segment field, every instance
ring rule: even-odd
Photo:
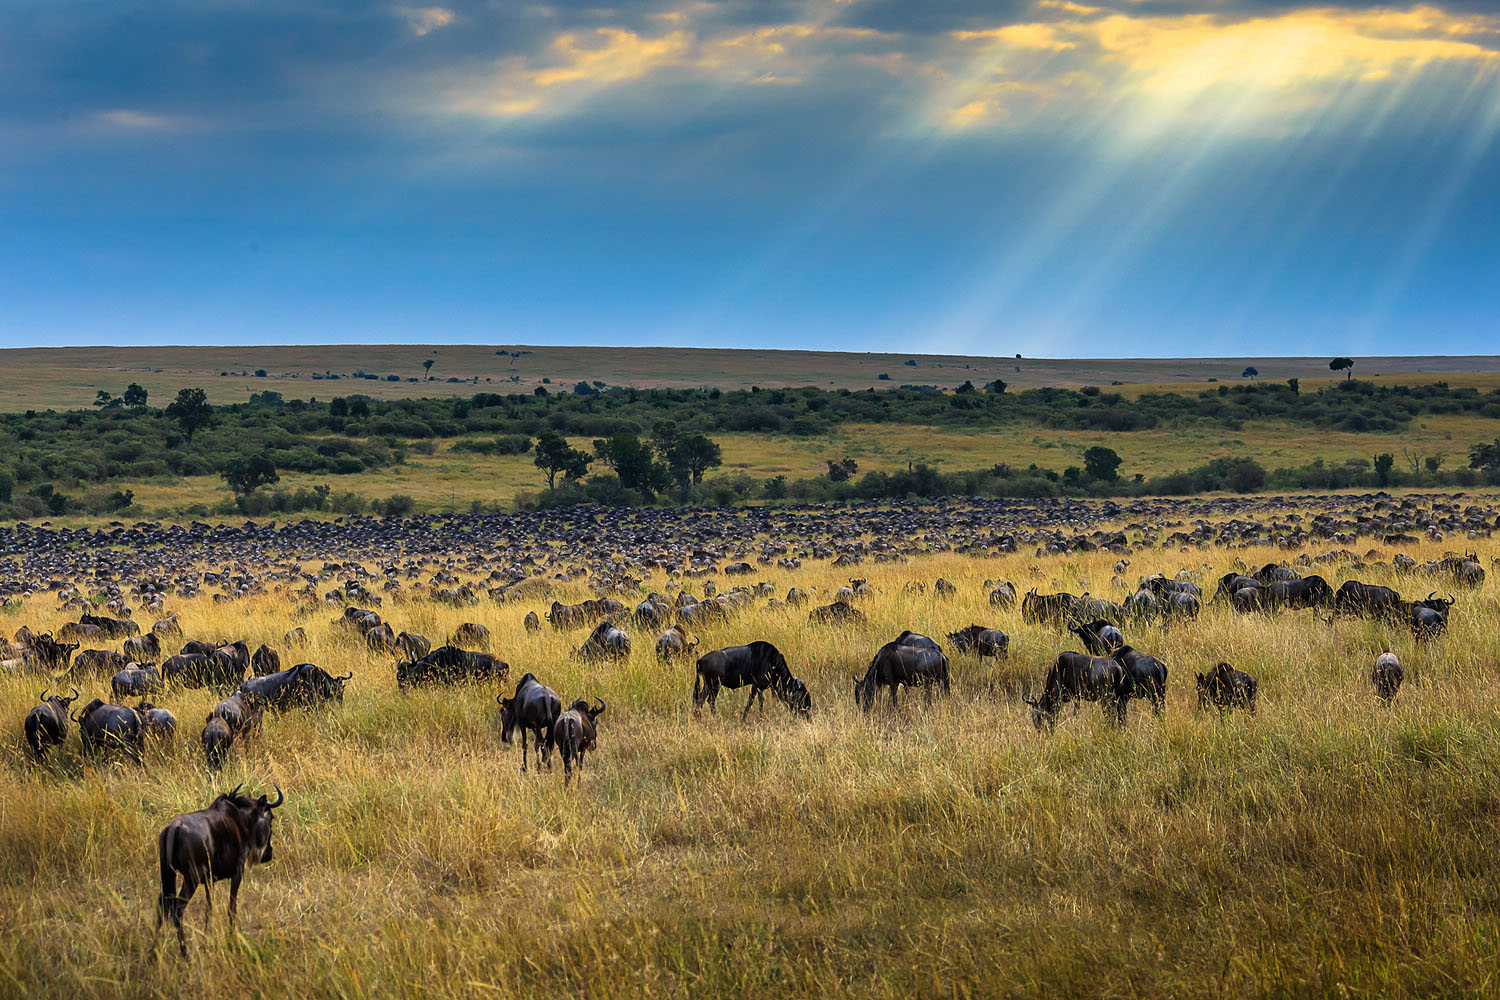
[[[691,712],[692,666],[658,664],[641,629],[627,663],[587,667],[569,656],[585,633],[524,632],[520,618],[544,599],[455,609],[419,599],[385,603],[387,620],[437,639],[466,619],[490,626],[515,678],[533,670],[564,697],[603,697],[599,752],[566,791],[560,771],[520,774],[518,748],[501,744],[492,685],[398,694],[391,665],[329,625],[339,607],[305,609],[274,593],[233,602],[168,598],[189,635],[273,643],[297,623],[313,635],[307,658],[353,679],[342,709],[277,717],[216,776],[204,770],[196,734],[216,695],[176,691],[160,699],[183,723],[178,745],[135,765],[83,766],[74,736],[44,769],[24,764],[18,723],[37,695],[36,679],[0,678],[0,716],[15,723],[0,753],[0,973],[6,994],[76,996],[1037,996],[1476,996],[1500,993],[1500,887],[1493,854],[1500,793],[1497,583],[1460,592],[1448,635],[1424,650],[1384,626],[1302,612],[1240,617],[1212,604],[1195,623],[1131,627],[1127,638],[1171,667],[1166,714],[1157,719],[1138,701],[1118,732],[1090,705],[1039,735],[1020,700],[1073,638],[988,606],[985,579],[1120,597],[1112,552],[1036,557],[1030,552],[979,558],[948,552],[844,569],[813,559],[797,570],[764,567],[745,580],[814,588],[817,604],[853,574],[870,580],[869,624],[842,631],[810,627],[805,610],[756,606],[699,634],[704,649],[761,637],[777,644],[814,694],[813,720],[796,722],[778,702],[740,723],[741,693],[725,692],[717,716]],[[255,790],[283,787],[272,865],[251,869],[241,893],[241,935],[224,934],[225,887],[215,892],[212,932],[202,934],[202,894],[188,908],[190,959],[154,942],[155,834],[167,819],[242,781]],[[1011,658],[999,664],[954,654],[952,696],[860,713],[849,682],[879,644],[908,627],[938,637],[976,621],[1011,633]],[[1242,551],[1137,548],[1124,577],[1191,570],[1206,583],[1237,564],[1293,557],[1267,547]],[[1197,711],[1191,676],[1222,658],[1260,678],[1256,715]],[[1389,708],[1371,695],[1369,665],[1387,643],[1406,664],[1407,684]],[[1351,576],[1421,594],[1442,584],[1376,564],[1322,570],[1334,585]],[[41,594],[0,619],[0,628],[53,627],[72,619]],[[1486,540],[1410,546],[1417,560],[1476,545],[1487,570],[1497,549]],[[944,577],[958,586],[951,602],[904,593],[906,583]],[[1393,552],[1363,537],[1353,548],[1386,562]],[[559,600],[591,596],[577,580],[557,587]],[[608,561],[607,547],[573,556]],[[639,590],[669,588],[659,573]]]
[[[979,386],[998,377],[1018,388],[1112,384],[1198,392],[1212,381],[1237,381],[1246,367],[1255,367],[1262,379],[1302,378],[1310,389],[1331,376],[1324,358],[1051,359],[677,348],[482,346],[325,345],[321,346],[28,348],[0,350],[0,411],[91,406],[100,389],[117,396],[133,381],[147,389],[154,405],[161,405],[184,386],[202,386],[215,404],[244,403],[254,392],[276,391],[291,399],[362,393],[381,400],[419,396],[466,396],[478,392],[530,392],[547,380],[552,390],[570,391],[576,382],[597,380],[615,386],[743,389],[753,385],[865,389],[911,383],[953,388],[968,380]],[[1500,385],[1500,356],[1357,358],[1354,375],[1365,380],[1409,382],[1442,378],[1455,385]],[[357,371],[379,376],[379,380],[350,378]]]
[[[725,465],[708,478],[742,472],[758,479],[782,474],[792,479],[824,473],[827,460],[855,459],[861,471],[905,469],[909,463],[925,463],[947,471],[986,468],[1002,461],[1021,468],[1033,463],[1057,470],[1082,463],[1082,452],[1102,442],[1121,454],[1121,477],[1169,473],[1221,457],[1251,457],[1270,469],[1301,466],[1319,457],[1332,466],[1387,451],[1399,457],[1403,449],[1425,456],[1444,455],[1447,468],[1464,466],[1469,445],[1496,437],[1496,421],[1479,416],[1431,415],[1414,420],[1409,430],[1396,434],[1317,433],[1311,441],[1306,428],[1266,421],[1234,432],[1221,427],[1165,429],[1108,434],[1017,425],[987,432],[900,425],[849,425],[832,434],[809,437],[731,433],[719,435]],[[414,497],[421,511],[467,510],[472,503],[508,506],[519,493],[539,491],[546,481],[529,456],[490,456],[452,451],[452,443],[435,443],[434,454],[411,453],[405,465],[347,477],[283,472],[277,489],[294,490],[325,483],[338,492],[352,491],[372,501],[398,494]],[[229,494],[217,475],[144,481],[117,479],[105,488],[131,488],[140,507],[150,516],[170,516],[198,503],[211,508]],[[571,444],[588,452],[590,440],[577,438]]]

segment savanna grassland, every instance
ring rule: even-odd
[[[1110,728],[1095,705],[1062,715],[1054,736],[1037,734],[1020,699],[1073,638],[988,606],[984,580],[1121,597],[1110,552],[1062,556],[937,554],[899,563],[761,569],[747,580],[818,589],[818,604],[852,574],[869,579],[868,626],[814,628],[802,609],[755,607],[700,633],[701,650],[762,637],[778,645],[814,695],[813,720],[799,723],[776,701],[742,724],[740,692],[724,692],[717,715],[693,716],[691,665],[660,665],[639,629],[627,663],[585,666],[569,656],[586,633],[524,632],[521,617],[543,599],[456,609],[421,600],[385,602],[385,619],[438,640],[464,620],[489,625],[514,679],[532,670],[564,698],[603,697],[598,750],[569,790],[557,771],[521,774],[519,748],[501,744],[494,686],[397,693],[392,664],[330,624],[339,607],[304,609],[281,597],[168,599],[189,636],[275,644],[295,624],[312,634],[306,658],[353,679],[342,708],[276,717],[215,776],[205,771],[196,735],[216,695],[186,690],[158,698],[182,723],[177,745],[136,765],[83,766],[75,733],[47,768],[23,763],[19,723],[41,686],[37,679],[0,678],[0,717],[11,727],[0,754],[0,989],[14,996],[1055,996],[1462,996],[1500,993],[1500,703],[1495,572],[1480,589],[1459,591],[1448,635],[1424,650],[1385,626],[1300,612],[1242,617],[1211,604],[1194,623],[1129,627],[1127,640],[1166,659],[1171,673],[1163,718],[1134,702],[1124,730]],[[223,885],[205,937],[201,894],[188,909],[190,959],[180,960],[167,935],[154,951],[155,835],[167,819],[242,781],[251,789],[284,788],[272,864],[250,870],[241,893],[241,935],[225,935]],[[907,627],[938,637],[976,621],[1011,633],[1011,658],[999,664],[953,653],[952,696],[858,712],[849,687],[877,646]],[[1258,715],[1197,712],[1192,674],[1223,658],[1260,678]],[[1191,569],[1207,583],[1242,559],[1253,566],[1289,554],[1257,550],[1137,550],[1124,577]],[[1390,708],[1373,698],[1368,669],[1387,642],[1405,663],[1408,682]],[[1352,575],[1418,595],[1443,587],[1424,574],[1327,566],[1333,585]],[[0,620],[6,632],[70,621],[42,594]],[[905,583],[945,577],[959,588],[951,602],[904,593]],[[556,590],[563,601],[590,596],[578,580]],[[1405,550],[1422,561],[1445,547],[1425,542]]]
[[[1254,367],[1262,379],[1302,378],[1312,388],[1332,375],[1324,358],[1035,359],[1007,357],[1003,344],[996,345],[1000,357],[982,356],[693,348],[505,345],[292,345],[26,348],[0,350],[0,412],[90,406],[101,389],[116,395],[133,381],[163,400],[185,385],[203,386],[214,404],[245,403],[255,392],[277,391],[289,398],[327,397],[360,392],[377,399],[464,396],[477,392],[530,392],[540,385],[566,390],[579,381],[599,381],[610,386],[747,389],[751,386],[861,389],[909,383],[952,389],[969,379],[977,385],[999,377],[1016,387],[1103,385],[1145,386],[1154,391],[1200,391],[1211,383],[1239,381],[1245,368]],[[1410,385],[1439,377],[1455,385],[1495,386],[1500,371],[1500,356],[1435,356],[1358,358],[1355,377]]]

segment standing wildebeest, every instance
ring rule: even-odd
[[[1315,575],[1300,579],[1276,580],[1263,586],[1264,599],[1267,606],[1277,608],[1300,609],[1326,607],[1332,604],[1334,596],[1332,588],[1321,576]]]
[[[252,675],[258,677],[277,672],[282,669],[281,659],[277,650],[265,644],[261,644],[252,655],[251,660]]]
[[[344,684],[354,675],[333,676],[315,664],[303,663],[276,673],[246,680],[240,684],[239,690],[251,696],[275,712],[281,712],[293,707],[314,708],[333,701],[343,704]]]
[[[1073,614],[1073,608],[1076,598],[1068,593],[1040,595],[1034,587],[1022,600],[1022,621],[1033,624],[1051,624],[1059,626],[1066,622]]]
[[[512,697],[506,699],[498,694],[496,699],[501,706],[502,742],[510,743],[515,730],[520,728],[523,751],[522,772],[527,771],[527,732],[534,735],[534,745],[539,758],[539,766],[549,764],[553,726],[561,712],[560,699],[553,690],[539,682],[532,673],[527,673],[520,680]]]
[[[1362,617],[1380,617],[1398,613],[1401,600],[1398,591],[1385,586],[1365,584],[1358,581],[1350,580],[1341,585],[1335,594],[1334,603],[1335,614],[1353,614]]]
[[[588,638],[574,654],[581,659],[623,659],[629,656],[631,649],[631,641],[629,635],[615,626],[608,620],[596,626]]]
[[[447,685],[469,681],[502,680],[508,675],[509,665],[494,654],[467,651],[455,646],[444,646],[434,650],[426,657],[413,661],[398,661],[396,665],[396,677],[399,689],[403,691],[412,686]]]
[[[141,717],[143,730],[143,740],[164,744],[174,742],[177,724],[176,717],[168,710],[158,707],[144,700],[136,708],[137,714]]]
[[[389,655],[398,652],[395,632],[387,622],[365,632],[364,637],[368,648],[372,653]]]
[[[565,787],[570,783],[573,764],[575,757],[581,770],[585,753],[595,747],[597,733],[596,724],[598,716],[605,711],[605,702],[598,698],[598,708],[590,708],[586,700],[580,699],[571,704],[568,710],[561,713],[553,725],[551,743],[557,747],[562,757],[565,769]]]
[[[1229,599],[1239,590],[1249,588],[1257,588],[1261,586],[1260,581],[1251,576],[1230,572],[1221,577],[1218,583],[1214,599],[1217,600],[1221,597]]]
[[[431,652],[431,642],[423,635],[403,631],[396,637],[396,644],[399,650],[403,651],[408,659],[415,660],[423,658]]]
[[[88,679],[99,676],[108,676],[127,668],[130,662],[123,654],[112,650],[86,649],[77,654],[69,671],[70,676],[81,679]]]
[[[247,866],[272,862],[271,840],[274,809],[285,801],[278,786],[276,802],[269,802],[265,795],[255,798],[239,794],[241,785],[229,793],[220,795],[205,809],[173,817],[158,837],[161,889],[157,909],[157,933],[164,919],[171,919],[176,926],[182,955],[187,955],[182,921],[185,909],[200,883],[205,891],[205,934],[211,917],[211,886],[214,881],[230,879],[228,919],[231,930],[237,918],[237,893]],[[177,874],[183,876],[180,894],[177,888]]]
[[[234,739],[233,734],[225,719],[219,716],[210,714],[206,718],[204,728],[201,735],[201,742],[208,768],[215,772],[221,770],[233,745]]]
[[[82,752],[89,760],[113,749],[122,749],[136,761],[140,762],[142,746],[142,730],[140,717],[134,709],[126,706],[107,704],[97,698],[86,705],[75,719],[79,724]]]
[[[880,686],[889,686],[892,708],[897,706],[897,688],[903,684],[911,688],[921,685],[930,701],[932,685],[940,685],[945,694],[950,690],[949,661],[935,642],[928,637],[906,631],[895,640],[887,643],[878,650],[864,675],[854,675],[854,699],[867,713],[873,706]]]
[[[540,622],[540,618],[535,611],[528,611],[523,620],[525,630],[529,632],[535,631],[539,631],[541,627]]]
[[[991,606],[999,608],[1008,608],[1014,606],[1016,598],[1016,593],[1014,585],[1007,581],[997,581],[989,593],[988,599]]]
[[[305,647],[309,641],[308,635],[304,627],[299,626],[287,631],[283,637],[283,644],[288,647],[298,648]]]
[[[1206,675],[1201,673],[1196,675],[1199,709],[1204,709],[1211,704],[1217,706],[1221,713],[1231,708],[1242,707],[1254,714],[1259,683],[1245,672],[1234,669],[1228,663],[1220,662]]]
[[[1007,658],[1009,638],[1002,630],[986,628],[981,625],[970,625],[964,629],[948,634],[949,641],[958,652],[975,652],[980,658],[991,657],[1002,659]]]
[[[31,709],[25,718],[23,727],[26,743],[36,761],[44,760],[51,747],[60,745],[65,741],[69,718],[68,707],[79,695],[75,687],[70,696],[55,695],[49,698],[45,688],[39,697],[39,704]]]
[[[866,621],[866,615],[846,603],[836,602],[832,604],[814,608],[810,613],[809,618],[810,622],[829,624],[841,624],[855,622],[862,623]]]
[[[85,614],[80,616],[79,625],[99,628],[105,637],[111,639],[123,639],[140,635],[141,630],[138,624],[127,619],[119,619]]]
[[[1405,674],[1396,655],[1386,648],[1377,658],[1372,671],[1371,678],[1377,696],[1386,703],[1391,702],[1399,690]]]
[[[709,652],[697,660],[693,695],[695,712],[705,703],[716,712],[716,699],[721,688],[737,689],[748,684],[752,689],[742,714],[742,722],[747,716],[751,706],[759,696],[763,712],[763,694],[766,689],[775,688],[791,677],[786,659],[774,645],[761,639],[745,645],[729,647]]]
[[[222,718],[231,732],[237,739],[251,735],[260,727],[263,711],[255,704],[256,696],[244,691],[239,691],[217,704],[212,710],[211,715]]]
[[[132,666],[116,672],[111,679],[111,691],[116,698],[139,697],[159,691],[162,685],[162,679],[159,673],[154,667],[148,666],[142,667]]]
[[[633,620],[641,628],[660,628],[670,621],[672,607],[664,601],[659,602],[648,597],[637,605],[633,614]]]
[[[698,646],[698,640],[690,636],[681,625],[674,625],[659,636],[656,645],[656,654],[659,660],[666,662],[681,658],[691,653]]]
[[[1417,642],[1426,642],[1438,638],[1446,631],[1449,613],[1455,601],[1451,596],[1447,599],[1437,598],[1434,592],[1422,601],[1402,602],[1397,607]]]
[[[1102,618],[1068,627],[1069,631],[1080,637],[1088,653],[1097,656],[1107,656],[1113,650],[1124,644],[1124,637],[1120,630]]]
[[[1032,709],[1032,717],[1035,728],[1051,731],[1055,726],[1058,709],[1069,701],[1073,702],[1075,715],[1081,701],[1099,702],[1107,717],[1112,717],[1116,725],[1124,726],[1128,702],[1133,694],[1133,683],[1129,672],[1114,658],[1068,651],[1061,653],[1050,667],[1040,699],[1022,698]]]
[[[160,661],[162,650],[160,639],[155,633],[127,638],[122,647],[122,654],[130,661],[143,665],[155,664]]]
[[[1164,709],[1168,671],[1165,663],[1156,657],[1138,651],[1127,645],[1121,645],[1108,654],[1123,666],[1132,681],[1132,697],[1149,699],[1155,714],[1160,715]]]
[[[158,621],[152,626],[151,632],[163,641],[180,641],[183,635],[183,631],[175,613]]]

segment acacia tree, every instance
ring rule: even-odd
[[[1333,358],[1329,363],[1329,369],[1335,371],[1342,370],[1346,370],[1346,380],[1352,378],[1352,370],[1354,363],[1352,359],[1345,357]]]
[[[143,387],[136,383],[131,383],[124,392],[121,398],[125,405],[134,408],[144,407],[148,399],[148,392]]]
[[[238,496],[246,496],[264,485],[272,485],[280,480],[273,460],[269,454],[263,453],[258,455],[233,458],[226,462],[221,472],[221,476],[233,492]]]
[[[666,452],[664,458],[668,467],[686,494],[689,482],[695,485],[700,483],[707,470],[722,465],[721,447],[702,433],[679,438]]]
[[[1118,480],[1118,469],[1122,462],[1120,456],[1110,448],[1095,445],[1084,452],[1084,472],[1093,479],[1111,482]]]
[[[203,389],[194,387],[180,389],[175,400],[165,408],[165,414],[180,424],[190,443],[197,430],[211,426],[213,419],[212,408],[206,398],[206,393]]]
[[[590,463],[589,457],[583,452],[571,447],[563,436],[556,431],[544,430],[537,438],[534,460],[534,465],[546,474],[549,489],[555,488],[555,480],[559,473],[564,474],[566,479],[575,480],[586,474]]]
[[[424,373],[429,380],[431,380],[430,371],[434,363],[433,359],[430,358],[423,361]]]
[[[656,459],[654,451],[650,445],[628,431],[618,431],[606,439],[598,439],[593,442],[595,457],[614,470],[623,487],[640,491],[649,495],[667,484],[669,476],[664,465]]]

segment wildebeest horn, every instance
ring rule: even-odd
[[[1435,596],[1435,591],[1429,593],[1427,600],[1433,600]]]
[[[1446,603],[1450,607],[1456,603],[1456,599],[1451,594]]]
[[[79,696],[79,692],[77,691],[76,687],[72,687],[71,692],[70,701],[77,700]]]
[[[596,696],[596,701],[598,701],[599,706],[597,712],[593,713],[596,715],[601,714],[605,711],[606,706],[604,701]]]
[[[243,783],[238,784],[228,795],[229,798],[233,798],[237,796],[243,786]]]
[[[38,701],[43,702],[47,701],[47,693],[48,689],[44,688],[39,696]]]
[[[274,803],[268,802],[266,806],[270,809],[274,809],[280,806],[284,801],[284,794],[278,785],[274,785],[277,792],[277,798]]]
[[[1038,701],[1025,695],[1021,696],[1023,702],[1029,705],[1036,706]]]
[[[351,670],[351,672],[345,675],[338,677],[334,677],[333,679],[340,682],[345,682],[350,679],[354,676]]]

